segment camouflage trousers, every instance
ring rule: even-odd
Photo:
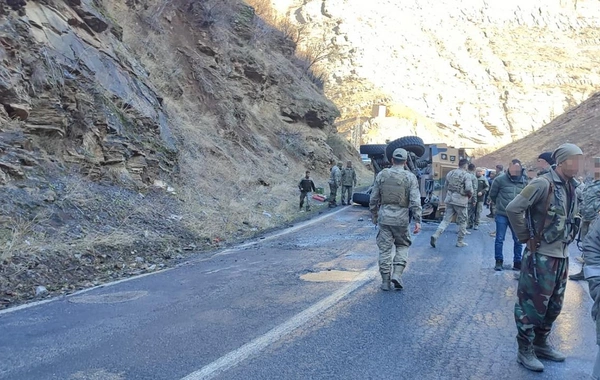
[[[535,338],[545,338],[550,334],[552,325],[561,312],[567,283],[568,265],[568,258],[558,258],[546,256],[539,253],[535,253],[537,281],[534,277],[534,270],[533,255],[526,248],[523,257],[517,292],[518,299],[514,309],[514,316],[518,332],[517,339],[520,346],[530,346]]]
[[[595,364],[593,369],[592,378],[592,379],[596,380],[600,380],[600,349],[597,354]]]
[[[448,204],[446,204],[446,208],[443,219],[439,226],[434,235],[438,237],[441,235],[452,221],[453,218],[456,214],[456,222],[458,225],[459,230],[458,233],[458,241],[462,241],[466,235],[467,217],[468,219],[467,208],[469,206],[459,206]]]
[[[329,203],[332,204],[336,204],[336,200],[338,187],[337,184],[331,184],[330,182],[329,186],[330,190]]]
[[[469,205],[469,216],[468,225],[471,226],[479,226],[480,220],[480,216],[482,212],[483,208],[483,201],[479,202],[473,203]]]
[[[342,185],[341,196],[341,200],[342,204],[346,199],[346,203],[351,205],[353,190],[353,186]]]
[[[412,242],[409,231],[409,225],[395,226],[379,224],[379,231],[377,235],[376,240],[379,250],[379,269],[381,274],[391,274],[399,270],[401,274],[406,265],[408,257],[408,251]],[[392,252],[395,246],[395,256]]]

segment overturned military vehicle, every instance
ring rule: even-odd
[[[383,169],[391,166],[391,157],[394,150],[400,148],[407,150],[409,154],[405,167],[416,175],[419,183],[423,210],[423,219],[436,220],[442,219],[445,209],[444,200],[446,193],[444,184],[447,173],[458,167],[458,161],[463,158],[469,158],[464,148],[455,148],[443,143],[425,144],[422,139],[416,136],[405,136],[385,144],[360,145],[360,153],[365,154],[371,159],[371,163],[375,176]],[[368,207],[372,185],[365,193],[358,192],[353,194],[353,202]]]

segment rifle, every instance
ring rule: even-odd
[[[536,267],[537,263],[536,253],[540,245],[542,237],[543,232],[546,227],[547,218],[544,216],[543,222],[541,227],[537,234],[536,233],[531,212],[531,206],[526,211],[526,221],[527,227],[529,231],[529,238],[527,242],[527,249],[532,253],[532,259],[534,279],[535,279],[537,283],[537,271]],[[546,179],[549,184],[548,193],[546,199],[544,211],[547,212],[550,205],[550,196],[552,195],[554,187],[551,181]]]
[[[529,233],[529,238],[526,244],[528,251],[532,254],[533,272],[534,278],[537,283],[537,268],[536,270],[537,263],[536,252],[540,245],[540,239],[536,238],[535,229],[532,216],[531,215],[531,211],[529,207],[526,211],[526,222]]]

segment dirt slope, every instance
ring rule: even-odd
[[[556,118],[548,124],[526,137],[505,146],[496,151],[475,160],[478,166],[492,167],[499,162],[505,165],[513,158],[518,158],[530,167],[535,165],[537,157],[541,152],[553,150],[564,142],[571,142],[581,147],[587,157],[585,170],[588,174],[591,170],[589,158],[600,155],[600,93],[596,93],[581,104]]]
[[[337,135],[333,123],[340,112],[323,94],[322,85],[297,55],[295,43],[265,22],[245,2],[238,0],[111,1],[93,0],[0,1],[0,308],[36,297],[64,293],[106,281],[165,267],[191,253],[220,246],[290,223],[298,217],[297,184],[306,169],[310,169],[317,186],[325,188],[331,160],[353,160],[364,183],[373,179],[362,164],[358,152]]]

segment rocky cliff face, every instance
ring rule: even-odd
[[[365,1],[341,0],[273,0],[277,10],[299,25],[309,25],[315,39],[323,34],[342,54],[326,61],[322,66],[328,77],[326,93],[341,109],[340,130],[353,136],[354,142],[376,142],[415,131],[426,140],[439,140],[469,146],[505,144],[528,134],[546,124],[555,117],[589,97],[600,85],[599,69],[595,63],[600,47],[600,3],[593,0],[518,0],[496,1],[474,0],[457,2],[448,0],[402,1],[381,0]],[[385,104],[396,110],[388,113],[392,120],[356,120],[357,117],[369,117],[372,104]]]
[[[282,225],[297,216],[297,184],[306,169],[311,169],[317,186],[324,186],[329,173],[329,160],[353,159],[368,179],[356,152],[336,134],[333,122],[339,113],[294,55],[295,44],[256,16],[252,8],[237,0],[119,2],[95,0],[0,0],[0,307],[34,296],[37,285],[47,288],[41,294],[71,291],[107,280],[156,269],[185,254],[220,245]]]

